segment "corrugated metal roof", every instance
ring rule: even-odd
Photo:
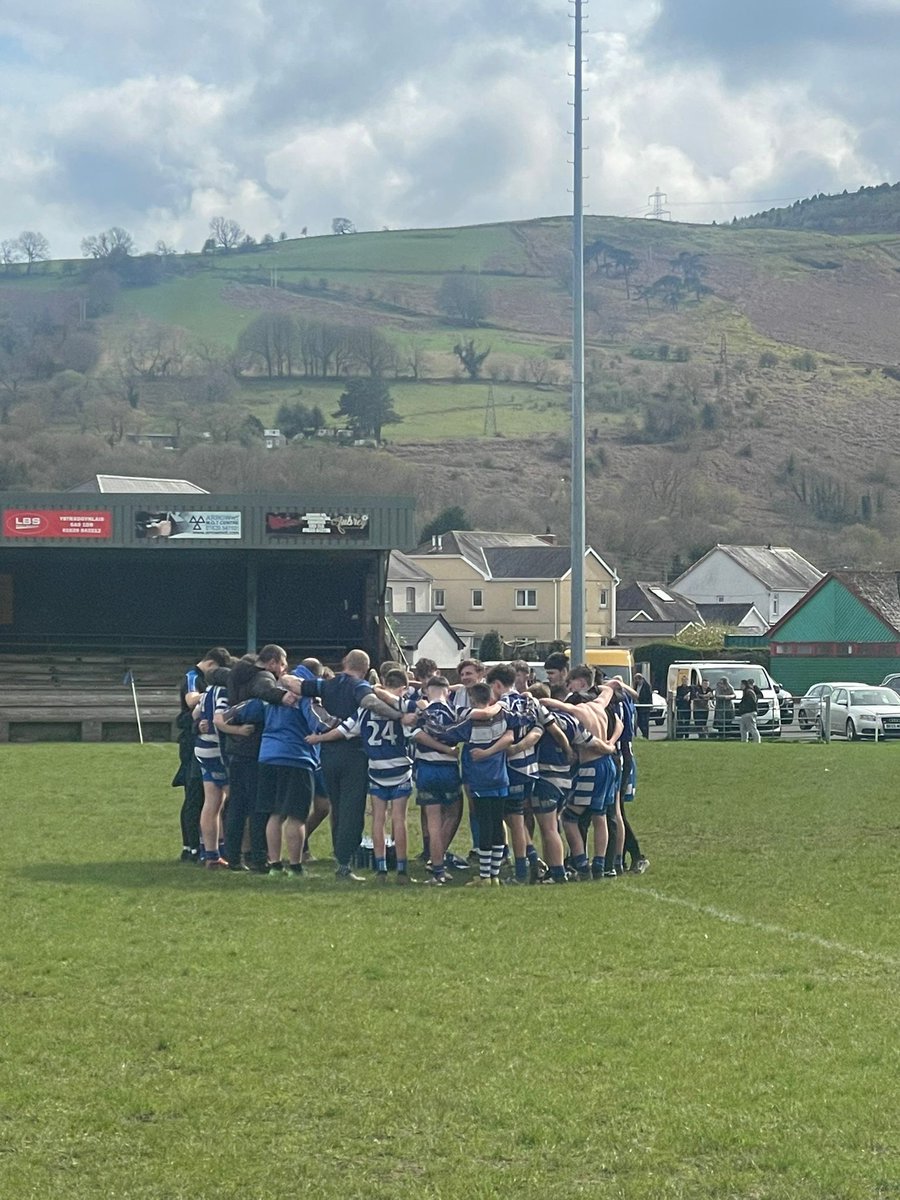
[[[209,494],[206,490],[184,479],[167,479],[144,477],[129,477],[113,475],[96,475],[95,480],[79,486],[71,491],[119,494],[129,493],[140,494]]]
[[[841,571],[832,573],[835,578],[858,597],[870,605],[896,632],[900,635],[900,573],[892,571]]]
[[[715,548],[724,552],[772,591],[789,590],[809,590],[823,577],[823,573],[790,547],[720,545]]]
[[[897,572],[840,571],[831,573],[808,597],[800,601],[772,631],[774,641],[802,643],[829,642],[876,642],[891,641],[900,636],[900,580]]]

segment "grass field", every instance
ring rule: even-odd
[[[871,747],[639,745],[640,795],[633,818],[652,865],[648,874],[605,884],[493,891],[337,889],[327,862],[302,882],[216,874],[176,863],[178,796],[168,785],[176,762],[173,747],[3,747],[7,832],[2,905],[3,1070],[0,1074],[0,1196],[124,1200],[277,1197],[598,1197],[701,1200],[873,1200],[900,1194],[897,1007],[900,970],[895,749]]]

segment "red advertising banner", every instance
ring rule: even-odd
[[[80,511],[5,509],[3,517],[3,533],[6,538],[52,538],[57,539],[80,538],[109,539],[112,534],[112,513],[102,511]]]

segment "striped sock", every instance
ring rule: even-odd
[[[493,846],[490,853],[490,875],[493,877],[499,877],[501,864],[503,859],[504,845]]]
[[[491,851],[479,848],[478,852],[479,858],[479,873],[481,878],[489,878],[491,874]]]

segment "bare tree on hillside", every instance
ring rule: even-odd
[[[49,253],[49,242],[43,234],[36,231],[27,230],[22,232],[17,240],[18,246],[27,263],[26,274],[30,274],[34,263],[46,259]]]
[[[438,307],[450,317],[458,320],[467,326],[476,327],[487,318],[491,310],[491,292],[480,276],[466,272],[445,275],[435,297]]]
[[[2,261],[4,271],[9,272],[14,265],[20,261],[23,255],[20,244],[17,240],[5,240],[0,243],[0,261]]]
[[[229,251],[238,245],[246,235],[245,231],[237,221],[220,216],[216,216],[208,223],[214,245],[225,251]]]
[[[98,260],[107,259],[118,259],[130,256],[134,251],[134,241],[132,235],[122,227],[115,226],[97,235],[86,237],[81,242],[82,255]]]

